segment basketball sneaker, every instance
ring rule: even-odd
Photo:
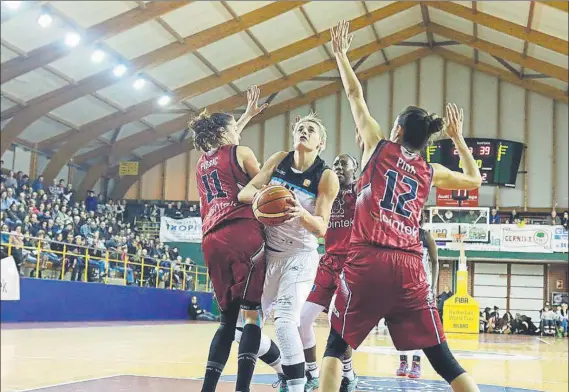
[[[307,380],[304,388],[305,392],[312,392],[318,389],[319,387],[319,379],[318,377],[314,377],[309,373],[311,372],[306,372],[306,376]]]
[[[400,367],[397,369],[396,374],[396,375],[400,377],[404,377],[407,376],[409,370],[408,369],[408,365],[406,361],[401,361],[400,363]]]
[[[284,374],[278,374],[278,380],[274,383],[272,385],[273,388],[279,388],[279,392],[288,392],[288,387],[286,378]]]
[[[357,375],[354,372],[354,378],[351,382],[347,377],[343,377],[342,380],[339,392],[353,392],[356,390],[358,383],[359,379]]]
[[[408,378],[417,379],[421,377],[421,367],[420,363],[421,362],[413,361],[411,370],[408,375]]]

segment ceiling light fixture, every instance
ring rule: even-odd
[[[115,66],[113,70],[113,74],[117,77],[121,77],[122,76],[126,73],[127,69],[127,67],[123,64],[119,64]]]
[[[50,26],[52,22],[52,17],[49,13],[45,12],[43,12],[38,18],[37,22],[41,27],[46,28]]]
[[[169,104],[172,98],[167,95],[163,95],[163,96],[159,98],[158,103],[161,106],[165,106]]]
[[[78,45],[81,40],[81,36],[78,33],[74,32],[70,32],[66,34],[64,41],[66,45],[70,47],[74,47]]]
[[[133,84],[133,88],[137,90],[138,90],[142,89],[145,85],[146,81],[145,79],[138,77]]]
[[[19,8],[21,4],[21,1],[2,1],[2,4],[4,4],[9,8],[15,10]]]
[[[98,63],[102,61],[105,57],[106,55],[104,51],[99,49],[97,49],[92,53],[91,60],[96,63]]]

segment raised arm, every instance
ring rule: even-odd
[[[365,102],[362,87],[355,73],[350,64],[347,54],[353,36],[348,36],[349,28],[349,23],[345,21],[340,21],[336,27],[331,29],[332,44],[338,67],[356,126],[359,131],[365,150],[374,149],[377,144],[381,139],[385,138],[379,125],[371,115]]]
[[[433,168],[433,185],[439,188],[450,190],[462,190],[460,189],[471,190],[481,187],[482,180],[479,169],[465,141],[462,132],[464,114],[462,109],[459,110],[456,105],[449,103],[446,107],[447,134],[453,142],[457,150],[463,166],[463,173],[452,171],[439,164],[430,164]]]
[[[272,175],[274,171],[280,163],[286,156],[288,152],[277,152],[268,159],[259,172],[241,191],[238,196],[238,200],[243,203],[252,204],[255,197],[259,190],[261,189],[270,182]]]
[[[431,287],[434,293],[438,292],[437,288],[439,275],[439,269],[438,252],[436,243],[432,235],[428,230],[425,233],[429,258],[431,265],[432,279],[432,283]]]
[[[318,237],[323,237],[327,231],[332,205],[339,191],[339,181],[335,172],[331,170],[326,170],[322,175],[318,188],[318,195],[316,199],[315,210],[314,215],[308,212],[300,203],[296,198],[291,202],[291,206],[287,212],[292,219],[299,219],[302,226],[314,235]]]
[[[249,178],[253,179],[260,171],[259,164],[255,155],[252,150],[248,147],[244,146],[237,146],[237,152],[236,150],[237,159],[238,163],[242,169],[246,172]]]
[[[269,104],[264,104],[260,107],[258,107],[258,102],[260,95],[260,89],[255,85],[253,85],[248,88],[247,93],[247,97],[248,103],[246,111],[242,115],[237,122],[236,131],[239,135],[252,118],[264,110]]]

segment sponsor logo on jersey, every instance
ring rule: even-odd
[[[200,168],[203,172],[204,171],[218,164],[218,157],[216,157],[210,160],[205,160],[200,164]]]
[[[309,187],[311,183],[312,182],[308,179],[305,179],[303,182],[303,186],[305,187]]]

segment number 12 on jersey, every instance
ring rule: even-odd
[[[412,212],[404,207],[409,202],[415,200],[417,196],[418,185],[417,181],[407,176],[403,176],[400,181],[402,183],[406,185],[409,189],[407,192],[399,194],[395,194],[396,186],[398,183],[399,177],[399,173],[393,170],[389,170],[385,173],[386,181],[386,185],[384,194],[380,204],[381,208],[394,212],[399,215],[409,218]]]
[[[202,175],[201,177],[207,196],[207,202],[210,203],[213,199],[218,198],[226,198],[227,194],[222,188],[221,182],[219,179],[219,175],[217,170],[213,170],[211,173]],[[215,193],[214,193],[210,184],[212,182],[214,186]]]

